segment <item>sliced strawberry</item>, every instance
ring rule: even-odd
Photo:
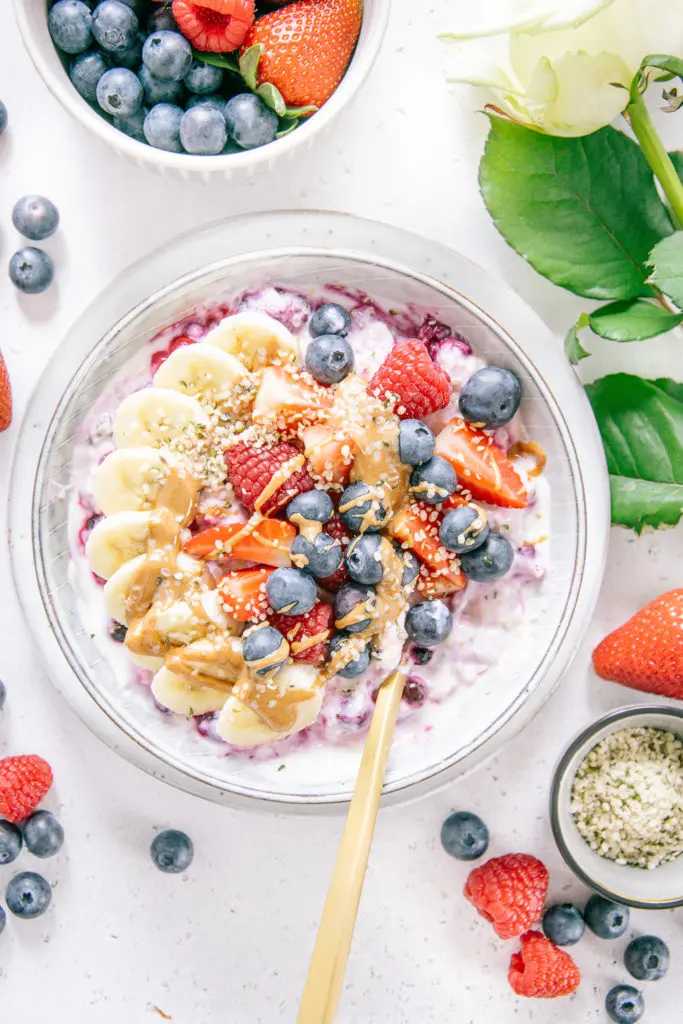
[[[354,443],[338,431],[333,431],[327,424],[317,424],[301,430],[299,435],[304,446],[305,454],[310,466],[315,474],[323,483],[345,485],[349,480],[354,458]]]
[[[276,567],[285,567],[291,564],[290,549],[297,531],[293,525],[283,520],[263,519],[252,527],[244,523],[236,523],[215,527],[198,533],[187,542],[184,549],[187,554],[202,558],[222,558],[229,557]]]
[[[521,479],[508,459],[493,442],[491,437],[472,428],[460,417],[455,417],[439,434],[436,439],[435,452],[449,461],[456,471],[460,484],[469,490],[473,498],[503,507],[524,508],[528,503],[528,495]]]
[[[458,492],[456,492],[447,498],[441,503],[441,510],[447,511],[468,504],[467,499],[463,495]]]
[[[328,390],[319,386],[307,372],[289,367],[268,366],[263,371],[253,410],[253,418],[255,422],[275,426],[282,430],[300,423],[312,423],[319,419],[332,404],[332,397]]]
[[[453,566],[454,557],[440,541],[439,530],[441,515],[433,510],[417,503],[413,503],[397,513],[390,522],[389,530],[394,537],[403,544],[407,544],[430,569],[442,572],[450,572]]]
[[[265,618],[269,608],[265,590],[266,582],[274,569],[261,567],[250,569],[245,569],[227,573],[221,580],[218,586],[218,590],[223,608],[228,615],[240,622],[259,621]]]
[[[461,590],[465,587],[467,580],[463,573],[458,569],[431,571],[423,564],[417,577],[416,588],[423,596],[430,598],[443,597]]]

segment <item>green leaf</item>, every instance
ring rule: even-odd
[[[644,299],[636,299],[611,303],[589,314],[589,324],[594,333],[606,339],[619,342],[628,342],[646,339],[663,333],[679,325],[683,319],[682,315],[669,312],[661,306]]]
[[[257,92],[257,73],[258,65],[263,49],[262,44],[256,44],[244,52],[239,59],[239,71],[247,86],[253,91]]]
[[[612,522],[641,531],[647,526],[658,527],[676,525],[683,513],[683,384],[666,380],[646,380],[629,374],[614,374],[601,379],[586,387],[601,434],[607,459],[612,495]]]
[[[262,99],[264,103],[280,117],[284,117],[286,113],[286,104],[281,94],[277,88],[270,83],[264,83],[256,89],[256,94]]]
[[[582,312],[576,322],[568,331],[565,337],[564,344],[565,353],[571,365],[575,365],[583,359],[589,357],[591,353],[584,349],[579,339],[578,332],[589,325],[589,319],[588,314]]]
[[[663,293],[671,298],[683,310],[683,230],[678,232],[663,240],[654,247],[650,256],[650,263],[653,268],[651,279]]]
[[[484,201],[502,235],[537,271],[556,283],[580,295],[601,299],[624,299],[651,294],[645,267],[651,247],[673,231],[666,207],[658,195],[649,165],[637,144],[610,126],[581,138],[562,138],[539,134],[503,118],[491,117],[491,129],[480,166],[479,181]]]
[[[645,57],[641,64],[641,69],[652,68],[657,68],[666,72],[675,77],[679,77],[683,78],[683,59],[670,55],[653,54]]]
[[[671,151],[669,156],[680,179],[683,181],[683,151]]]
[[[199,51],[193,48],[193,56],[197,61],[217,67],[227,69],[237,74],[241,73],[239,67],[235,59],[230,55],[224,55]]]
[[[280,120],[280,125],[279,130],[276,135],[276,138],[280,138],[291,133],[299,124],[298,118],[291,118],[285,117]]]
[[[309,106],[297,107],[287,107],[286,114],[289,117],[304,118],[318,111],[319,107],[315,105],[307,105]]]

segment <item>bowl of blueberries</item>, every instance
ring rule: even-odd
[[[320,0],[313,10],[307,0],[199,0],[15,0],[16,17],[29,55],[52,93],[82,125],[124,157],[152,170],[205,180],[266,169],[312,141],[358,91],[377,56],[386,28],[391,0]],[[327,46],[330,34],[339,42],[333,50]]]

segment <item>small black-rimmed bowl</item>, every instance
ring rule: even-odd
[[[555,772],[550,799],[551,826],[560,853],[571,870],[591,888],[606,898],[624,905],[645,909],[667,909],[683,905],[683,855],[652,869],[621,865],[597,854],[580,835],[570,809],[572,787],[576,772],[586,755],[607,735],[628,728],[649,727],[671,732],[683,740],[683,710],[665,705],[640,705],[618,709],[598,720],[580,734],[570,745],[561,758]]]

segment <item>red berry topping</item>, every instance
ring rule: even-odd
[[[52,769],[44,759],[36,755],[21,755],[0,759],[0,815],[14,823],[22,821],[32,813],[51,787],[53,779]]]
[[[465,885],[464,894],[482,916],[492,923],[499,938],[507,939],[522,935],[541,917],[548,886],[548,872],[544,865],[535,857],[525,854],[508,854],[488,861],[471,872]]]
[[[570,955],[557,947],[539,932],[531,931],[521,936],[521,951],[512,955],[508,975],[508,982],[517,995],[535,998],[553,998],[574,993],[580,982],[580,971]]]
[[[6,430],[9,426],[12,420],[12,392],[6,365],[1,353],[0,354],[0,432]]]
[[[178,348],[194,343],[192,339],[184,335],[180,335],[172,340],[166,348],[156,351],[152,356],[150,362],[152,371],[156,372],[159,368],[169,357]]]
[[[431,360],[425,344],[417,339],[397,343],[368,384],[368,391],[385,401],[389,401],[399,419],[422,418],[447,406],[451,398],[451,382],[448,374]]]
[[[301,452],[292,445],[285,443],[265,444],[258,447],[246,441],[239,441],[228,450],[225,457],[230,481],[239,500],[252,512],[257,510],[265,514],[273,513],[285,506],[296,495],[313,489],[314,483]],[[270,488],[271,482],[277,473],[281,482],[271,494]],[[268,487],[268,495],[265,501],[259,502],[260,495]],[[291,471],[282,470],[291,462]]]
[[[324,531],[335,539],[339,540],[342,547],[342,553],[348,545],[353,535],[344,524],[339,515],[335,513],[332,517],[324,526]],[[345,583],[350,579],[344,560],[334,574],[318,581],[321,586],[327,590],[334,593]]]
[[[242,44],[254,20],[254,0],[202,0],[201,4],[184,0],[173,0],[172,8],[175,19],[182,33],[193,45],[196,49],[209,52],[222,53],[233,51]]]
[[[317,602],[306,614],[292,616],[275,614],[270,619],[270,623],[287,638],[290,644],[290,650],[294,661],[306,664],[321,665],[327,660],[330,637],[333,631],[333,607],[321,602]],[[313,637],[321,637],[314,646],[307,646]]]

